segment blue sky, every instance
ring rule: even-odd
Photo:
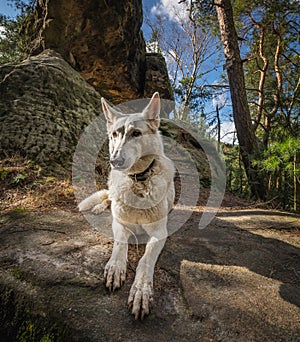
[[[1,14],[13,17],[17,14],[17,10],[12,7],[11,2],[12,1],[4,0],[0,0],[0,14]],[[147,8],[148,9],[150,10],[155,4],[159,3],[159,0],[143,0],[143,1],[144,12]],[[177,0],[173,0],[175,1]]]
[[[12,17],[16,16],[17,12],[18,11],[11,6],[11,2],[9,2],[6,0],[0,0],[0,14]]]
[[[143,0],[143,9],[144,15],[150,12],[151,8],[158,3],[159,3],[159,0]],[[151,34],[147,27],[147,25],[143,24],[142,29],[144,33],[145,38],[148,39],[149,39]]]

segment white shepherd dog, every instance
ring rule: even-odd
[[[174,165],[164,154],[162,139],[159,131],[160,117],[160,99],[157,91],[152,97],[149,103],[141,113],[129,114],[122,114],[111,107],[102,97],[102,106],[107,122],[107,130],[109,138],[109,146],[111,170],[108,183],[108,190],[102,190],[95,193],[81,202],[79,206],[79,211],[91,210],[95,213],[101,213],[111,202],[111,208],[113,220],[112,226],[114,237],[114,244],[112,254],[105,268],[104,275],[107,289],[114,290],[121,287],[126,277],[127,256],[128,248],[128,240],[131,235],[147,234],[148,239],[144,254],[138,264],[134,281],[129,294],[128,304],[137,320],[149,314],[153,300],[153,276],[155,264],[167,238],[167,216],[173,205],[174,197]]]

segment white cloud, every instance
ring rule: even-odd
[[[236,135],[236,131],[235,126],[233,122],[225,122],[221,123],[221,131],[220,133],[221,141],[224,143],[230,144],[237,143]]]
[[[185,2],[178,4],[178,2],[173,0],[160,0],[160,2],[159,2],[151,8],[151,14],[157,16],[165,17],[170,20],[179,23],[181,23],[187,20],[189,16],[188,7],[188,2]]]
[[[229,121],[227,121],[222,123],[221,122],[220,137],[220,141],[227,144],[238,144],[237,138],[236,135],[236,131],[234,123]],[[212,130],[208,129],[208,133],[213,139],[217,140],[217,131],[216,127]]]
[[[219,108],[221,108],[225,106],[227,101],[226,94],[224,93],[219,93],[221,94],[214,95],[212,100],[212,104],[213,108],[216,108],[217,104]]]

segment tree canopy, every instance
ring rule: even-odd
[[[210,87],[211,92],[206,95],[211,99],[216,89],[231,89],[231,101],[233,108],[233,114],[239,142],[238,148],[224,148],[227,152],[229,179],[228,188],[245,195],[250,193],[255,197],[274,201],[286,208],[299,210],[299,144],[299,111],[300,80],[299,57],[299,3],[294,0],[285,1],[281,0],[270,1],[256,0],[249,2],[244,0],[228,1],[186,1],[177,2],[186,6],[185,24],[198,29],[193,31],[196,37],[194,51],[201,47],[199,38],[204,34],[216,39],[213,48],[210,42],[207,53],[220,53],[222,40],[225,56],[224,73],[220,76],[219,88]],[[197,84],[201,84],[203,90],[207,85],[203,76],[205,72],[194,69],[196,76],[191,72],[181,78],[173,88],[180,94],[188,94],[187,89],[191,89],[191,103],[194,96],[199,99],[203,94],[197,93]],[[164,51],[168,51],[163,42],[174,42],[169,33],[162,29],[157,20],[152,26],[161,33],[160,42]],[[183,38],[176,40],[176,52],[174,60],[177,67],[188,59],[179,53],[183,45]],[[235,159],[240,159],[239,155],[244,160],[244,166],[232,167]],[[228,25],[228,17],[224,17],[224,9],[232,13],[232,26]],[[220,119],[220,109],[217,105],[215,118]],[[180,33],[185,30],[182,23],[177,29]],[[203,113],[203,109],[194,102],[199,113]],[[200,61],[206,55],[200,50]],[[232,45],[236,39],[236,47]],[[247,174],[247,180],[242,178]],[[196,85],[192,82],[196,79]],[[204,115],[208,120],[208,114]]]

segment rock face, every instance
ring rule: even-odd
[[[49,170],[68,169],[80,135],[85,127],[100,113],[100,95],[75,71],[62,59],[60,55],[50,50],[46,50],[38,56],[26,60],[19,64],[7,64],[0,67],[0,154],[13,155],[17,153],[28,157]]]
[[[201,212],[195,212],[181,230],[169,237],[156,266],[154,277],[154,303],[151,315],[142,322],[136,322],[128,310],[126,303],[129,290],[132,284],[137,263],[143,253],[143,245],[137,250],[134,245],[130,245],[128,258],[129,264],[127,278],[124,285],[119,291],[109,294],[104,285],[103,270],[112,250],[112,241],[99,232],[93,230],[81,214],[59,210],[48,212],[21,212],[3,216],[1,222],[0,277],[0,331],[1,341],[74,341],[107,342],[124,341],[141,342],[169,341],[178,342],[203,341],[234,341],[238,342],[253,341],[300,341],[299,308],[300,303],[299,270],[299,222],[281,212],[260,211],[256,208],[248,211],[231,208],[223,212],[205,229],[199,229],[198,224]],[[111,224],[102,216],[110,213],[103,213],[97,217],[102,226]],[[288,222],[289,233],[281,231]],[[274,222],[278,223],[279,231],[274,231]],[[233,218],[236,224],[229,223]],[[263,229],[257,229],[263,224]]]
[[[151,97],[155,91],[159,91],[162,98],[167,99],[173,99],[173,94],[168,74],[167,69],[166,63],[164,58],[161,54],[157,53],[146,53],[146,69],[145,78],[144,97]]]
[[[151,95],[150,90],[160,91],[168,99],[172,98],[165,64],[160,59],[146,58],[145,42],[141,30],[142,18],[142,0],[84,0],[80,1],[74,0],[50,0],[46,2],[40,2],[37,8],[36,19],[32,22],[31,31],[38,32],[37,37],[34,41],[33,48],[38,53],[44,49],[49,48],[59,52],[70,65],[80,72],[84,79],[94,87],[100,94],[116,104],[132,99]],[[151,86],[145,83],[145,78],[150,79],[149,74],[145,68],[150,64],[151,73],[155,70],[156,75],[153,80],[155,84]],[[158,61],[157,65],[153,68],[154,61]],[[161,76],[157,74],[161,71]]]

